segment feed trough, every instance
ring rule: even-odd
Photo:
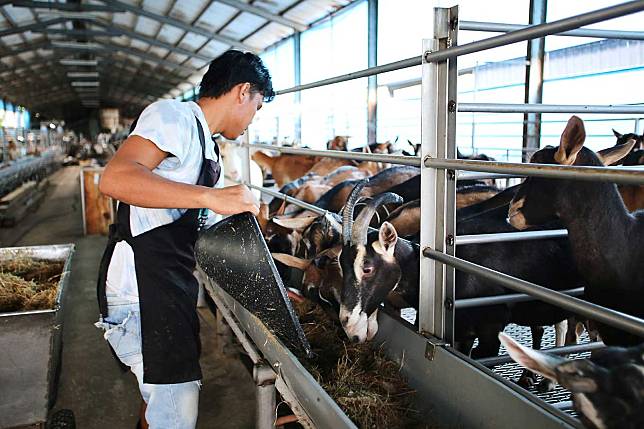
[[[0,391],[0,427],[7,428],[26,426],[39,427],[47,422],[49,410],[55,402],[62,350],[62,303],[68,283],[70,263],[74,248],[74,244],[5,248],[0,249],[0,263],[17,258],[29,258],[41,261],[65,262],[58,282],[54,307],[50,309],[0,313]]]

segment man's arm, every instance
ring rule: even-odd
[[[141,207],[156,208],[207,208],[217,213],[228,215],[248,211],[256,215],[259,209],[259,204],[246,186],[240,185],[217,189],[175,182],[155,174],[151,171],[169,154],[159,149],[153,142],[135,135],[127,138],[107,165],[99,183],[99,188],[101,192],[125,203]]]

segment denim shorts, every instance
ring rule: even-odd
[[[108,342],[121,362],[129,367],[136,376],[141,394],[147,406],[145,417],[151,429],[194,429],[197,421],[199,392],[201,385],[201,381],[195,381],[173,384],[153,384],[143,383],[143,364],[141,346],[140,312],[138,303],[107,295],[109,317],[95,323],[96,327],[104,329],[104,337]]]

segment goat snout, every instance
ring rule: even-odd
[[[344,330],[348,338],[352,341],[362,343],[368,339],[368,327],[369,323],[367,314],[361,310],[360,302],[353,309],[349,310],[346,306],[342,305],[340,311],[339,319],[340,319]]]

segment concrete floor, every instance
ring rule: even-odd
[[[4,246],[68,243],[76,243],[76,251],[73,257],[69,287],[64,301],[63,344],[62,368],[57,401],[53,409],[68,408],[75,412],[77,428],[101,429],[134,428],[138,417],[138,411],[141,400],[134,375],[122,373],[112,356],[99,330],[93,326],[98,314],[96,299],[96,278],[100,257],[106,242],[105,236],[83,236],[78,167],[67,167],[55,173],[50,179],[51,183],[46,196],[36,212],[30,215],[13,228],[0,230],[0,242]],[[218,351],[214,315],[207,309],[200,309],[201,331],[203,347],[201,362],[204,377],[200,400],[198,428],[252,428],[255,407],[254,386],[251,376],[237,357],[229,357]]]

